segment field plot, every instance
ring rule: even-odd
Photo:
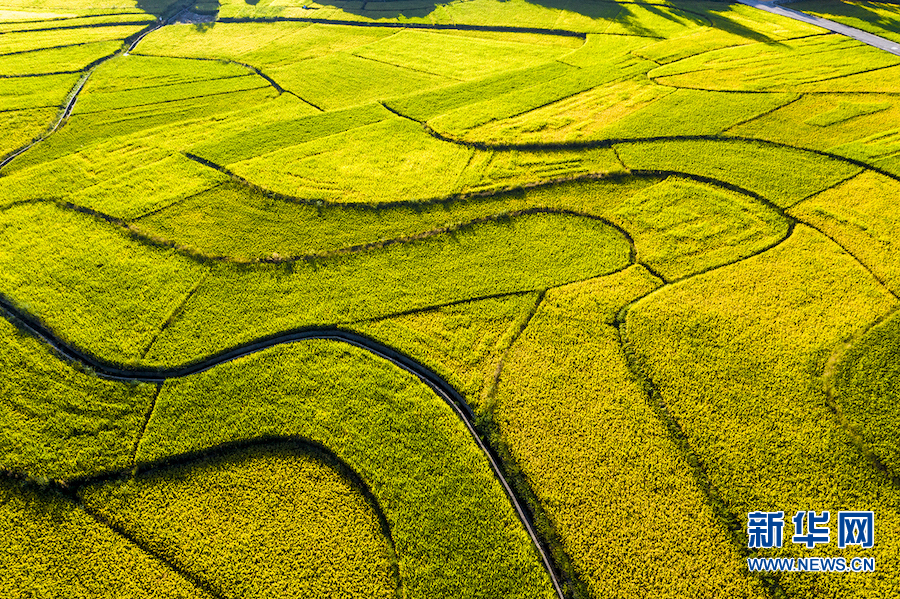
[[[897,491],[889,479],[869,462],[833,414],[821,394],[819,375],[832,348],[850,333],[871,324],[897,306],[897,301],[860,265],[822,234],[799,225],[786,243],[747,260],[658,291],[630,308],[627,319],[627,341],[704,465],[712,484],[735,517],[742,521],[748,511],[776,509],[791,513],[808,505],[825,505],[834,510],[873,507],[887,530],[897,524]],[[817,579],[807,575],[782,576],[780,584],[792,594],[869,597],[866,579],[843,577]],[[885,559],[896,551],[895,540],[888,535],[880,539],[875,555]],[[776,555],[800,555],[800,546],[786,544]],[[857,548],[848,548],[846,555],[856,555]]]
[[[895,359],[900,341],[899,318],[895,315],[866,332],[842,359],[836,370],[835,401],[855,432],[860,434],[867,445],[895,477],[900,468],[900,456],[893,434],[897,427],[897,400],[898,380],[900,376]]]
[[[201,599],[209,596],[187,580],[85,513],[74,501],[51,493],[25,488],[14,482],[3,480],[0,484],[0,528],[3,534],[3,550],[0,554],[0,590],[6,598],[17,599],[38,596],[54,597],[63,596],[81,599],[126,597],[138,599],[158,597],[160,593],[179,599]]]
[[[724,599],[899,599],[898,395],[900,352],[900,58],[861,43],[747,6],[704,1],[514,0],[301,1],[297,0],[8,0],[0,6],[0,494],[0,595],[12,597],[337,597],[529,599],[673,598]],[[806,0],[800,8],[889,36],[898,36],[896,6],[862,1]],[[874,572],[750,571],[752,557],[874,559]],[[809,548],[794,541],[789,520],[797,510],[831,511],[830,543]],[[873,511],[875,546],[838,546],[838,511]],[[748,512],[784,512],[783,544],[751,549]]]
[[[290,597],[317,594],[330,596],[394,598],[398,584],[393,547],[384,535],[381,522],[361,491],[341,472],[340,465],[300,446],[290,444],[251,449],[236,454],[210,457],[201,463],[161,469],[119,485],[101,484],[86,488],[83,499],[89,508],[97,509],[163,552],[174,546],[174,560],[199,577],[208,578],[210,585],[230,597]],[[255,556],[251,565],[242,558],[248,551]],[[210,538],[218,551],[209,553]]]
[[[66,336],[78,345],[89,347],[99,355],[118,354],[125,362],[140,358],[161,326],[204,275],[202,268],[170,251],[149,250],[133,243],[94,217],[61,208],[52,203],[20,204],[3,211],[0,232],[5,250],[0,256],[3,287],[12,302],[27,312],[45,315],[51,327],[66,331]],[[124,336],[116,332],[127,323],[128,334]],[[46,309],[55,304],[55,316],[49,316]],[[27,268],[15,268],[14,262],[22,263]]]
[[[632,377],[620,348],[614,320],[619,307],[657,287],[661,282],[638,266],[622,273],[550,290],[522,336],[517,339],[505,361],[496,392],[495,417],[504,440],[529,481],[592,596],[620,593],[631,596],[647,593],[660,597],[721,593],[731,597],[757,597],[761,592],[741,571],[742,565],[677,451],[651,407],[645,403],[639,383]],[[611,530],[602,523],[615,520],[622,510],[629,514],[628,522]],[[533,378],[531,364],[545,364],[543,377]],[[625,571],[617,566],[622,563],[634,564]],[[691,528],[673,533],[672,526]]]
[[[0,424],[2,431],[2,458],[0,469],[7,472],[27,473],[47,479],[63,479],[127,467],[139,437],[139,431],[156,391],[154,385],[117,383],[97,379],[88,371],[81,372],[62,362],[42,344],[18,331],[8,322],[2,321],[0,327],[3,342],[0,346],[0,362],[5,376],[0,382],[2,397]]]
[[[900,58],[847,38],[831,35],[784,41],[780,45],[757,49],[751,45],[715,50],[666,64],[649,72],[649,77],[660,84],[699,89],[743,91],[790,91],[795,87],[900,64]],[[783,58],[790,56],[790,67],[786,68]]]

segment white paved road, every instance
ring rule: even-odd
[[[872,46],[900,56],[900,42],[893,41],[843,24],[780,6],[774,3],[757,0],[736,0],[740,3],[776,14],[821,27],[830,31],[847,36]]]

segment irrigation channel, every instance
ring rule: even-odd
[[[310,329],[290,331],[253,341],[180,368],[153,370],[129,370],[117,367],[71,347],[34,319],[18,310],[0,294],[0,308],[9,321],[49,345],[64,358],[92,369],[98,377],[121,382],[143,382],[160,384],[169,379],[183,377],[203,372],[221,364],[279,345],[307,340],[327,340],[348,344],[362,349],[391,363],[420,380],[448,405],[464,424],[473,440],[489,462],[492,472],[503,488],[539,555],[559,599],[566,599],[559,577],[559,568],[552,562],[548,550],[538,537],[533,524],[531,513],[514,491],[501,469],[499,458],[475,429],[475,415],[471,407],[456,389],[436,373],[408,356],[365,336],[335,328]]]

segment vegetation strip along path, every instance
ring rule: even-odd
[[[739,3],[802,22],[821,27],[835,33],[846,36],[887,52],[900,56],[900,45],[896,42],[837,22],[779,6],[777,1],[771,3],[758,0],[737,0]]]
[[[501,470],[498,459],[480,436],[475,427],[475,414],[463,397],[447,382],[433,371],[405,355],[364,336],[339,329],[314,329],[288,332],[249,343],[182,368],[158,370],[128,370],[116,367],[93,358],[67,345],[40,324],[17,310],[0,296],[0,306],[5,312],[4,316],[47,344],[64,357],[92,369],[99,377],[126,382],[146,382],[160,384],[171,378],[178,378],[206,371],[216,366],[278,345],[312,339],[336,341],[357,347],[384,359],[419,379],[447,404],[462,421],[480,450],[488,460],[494,475],[500,483],[539,554],[559,599],[565,598],[558,576],[556,566],[551,561],[548,552],[538,537],[531,521],[531,516],[515,493]]]

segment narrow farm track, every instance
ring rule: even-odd
[[[560,599],[565,599],[556,566],[551,560],[548,550],[535,532],[530,511],[514,491],[501,469],[499,459],[475,429],[475,414],[461,394],[439,375],[404,354],[362,335],[335,328],[311,329],[286,332],[239,346],[182,368],[155,370],[126,370],[92,357],[65,343],[37,321],[19,311],[4,298],[0,297],[0,305],[6,318],[51,347],[64,358],[90,368],[99,377],[122,382],[146,382],[160,384],[169,379],[183,377],[206,371],[216,366],[278,345],[309,340],[327,340],[347,344],[364,350],[391,363],[420,380],[448,405],[464,424],[473,440],[488,461],[492,471],[510,501],[536,549]]]
[[[165,381],[192,375],[275,346],[309,340],[326,340],[354,346],[388,361],[422,381],[453,410],[488,461],[539,554],[560,599],[565,597],[560,579],[569,573],[564,563],[551,557],[549,547],[563,552],[557,539],[540,539],[534,528],[535,516],[526,500],[534,498],[521,488],[522,480],[511,480],[500,457],[508,454],[489,445],[470,405],[442,376],[405,354],[365,336],[337,328],[327,327],[286,331],[252,341],[186,365],[167,369],[124,369],[82,351],[66,343],[36,318],[22,312],[0,293],[0,307],[6,319],[52,347],[62,357],[88,368],[102,378],[118,381],[155,383],[157,387],[134,447],[130,465],[142,473],[171,463],[135,463],[142,436],[154,411],[156,399]],[[624,235],[630,246],[629,264],[640,264],[663,283],[660,287],[623,307],[615,318],[619,346],[633,376],[642,383],[649,402],[689,465],[691,474],[720,521],[724,522],[731,540],[743,558],[751,554],[740,540],[740,515],[732,512],[712,483],[706,467],[648,375],[642,371],[628,337],[626,322],[628,310],[641,300],[676,283],[746,260],[770,250],[790,238],[797,223],[806,224],[836,243],[897,299],[897,294],[856,255],[819,228],[794,217],[762,195],[727,182],[696,174],[647,169],[630,171],[630,175],[652,177],[677,176],[744,194],[772,209],[789,222],[786,234],[765,248],[731,262],[669,280],[636,260],[637,251],[631,235],[602,217],[565,210],[533,208],[479,218],[407,236],[355,245],[322,254],[307,254],[275,259],[260,259],[246,263],[300,261],[374,249],[389,245],[410,242],[503,218],[546,213],[585,217],[603,221]],[[428,123],[404,115],[382,102],[382,106],[395,115],[419,123],[429,135],[443,142],[486,151],[552,151],[605,148],[648,142],[681,141],[745,142],[807,152],[863,168],[898,181],[899,177],[863,162],[826,152],[752,138],[721,135],[667,136],[632,139],[606,139],[587,142],[535,144],[494,144],[453,139],[431,128]],[[522,33],[532,33],[586,39],[587,35],[563,30],[510,27],[384,23],[366,23],[307,18],[219,19],[224,23],[262,23],[282,21],[351,26]],[[88,66],[68,97],[58,120],[43,136],[0,161],[0,169],[66,125],[81,91],[96,67],[109,59],[132,52],[146,35],[173,21],[177,16],[152,26],[125,48]],[[169,247],[194,260],[233,261],[228,256],[208,256],[165,242],[160,242],[129,228],[129,222],[74,204],[54,202],[61,207],[84,213],[111,224],[145,245]],[[170,560],[100,514],[87,511],[96,520],[158,560],[213,597],[225,596],[222,592]],[[842,356],[836,348],[822,375],[825,400],[862,455],[876,468],[886,469],[843,417],[833,399],[833,380],[829,376],[828,365]],[[230,176],[235,181],[279,199],[302,204],[322,203],[283,195],[265,189],[200,156],[185,154],[189,159]],[[472,197],[496,195],[488,193],[371,205],[347,204],[377,210],[393,207],[445,202]],[[764,582],[770,598],[783,595],[777,576],[765,576]],[[251,65],[236,63],[252,70],[281,94],[285,92],[300,98]],[[510,347],[527,328],[546,290],[541,290],[534,308],[510,343]],[[543,186],[571,180],[604,178],[596,173],[536,183]],[[65,482],[71,490],[90,481],[85,479]],[[102,474],[106,477],[128,476],[131,469]],[[744,4],[767,10],[756,0],[738,0]],[[277,443],[284,439],[257,439],[251,443]],[[175,458],[183,461],[203,458],[200,454]],[[434,309],[430,306],[401,313],[410,314]],[[496,295],[500,297],[535,292],[531,290]],[[502,357],[493,383],[502,375]],[[861,336],[862,332],[847,343],[847,348]],[[182,303],[189,301],[199,282]],[[475,301],[471,297],[451,304]],[[534,501],[535,510],[539,513],[542,507]],[[900,56],[900,51],[881,48]],[[368,320],[379,320],[395,315],[387,315]],[[379,505],[377,513],[384,518]],[[77,501],[75,490],[70,495]]]

